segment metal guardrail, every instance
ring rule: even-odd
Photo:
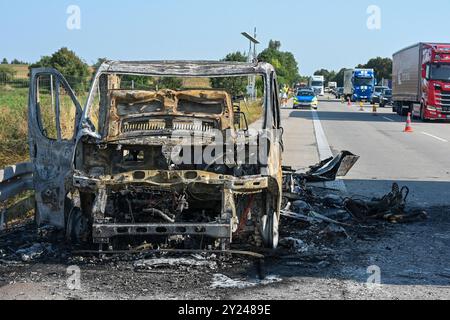
[[[0,171],[0,203],[3,203],[19,195],[24,192],[29,191],[33,189],[33,178],[32,174],[33,170],[31,163],[23,163],[8,167]],[[20,218],[34,207],[34,197],[30,197],[20,201],[8,208],[0,211],[0,231],[4,229],[10,221]]]

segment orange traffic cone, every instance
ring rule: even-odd
[[[412,113],[408,113],[408,115],[406,125],[404,132],[409,133],[415,132],[414,131],[412,127],[411,114]]]
[[[359,111],[364,112],[365,110],[364,109],[364,105],[362,101],[360,101],[359,106],[360,104],[360,108]]]

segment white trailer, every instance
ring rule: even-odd
[[[317,76],[315,75],[311,77],[310,82],[310,86],[318,96],[324,96],[325,92],[324,84],[325,82],[324,76]]]
[[[346,100],[347,100],[353,96],[353,82],[352,82],[354,70],[352,69],[348,69],[344,71],[344,91],[343,93]]]

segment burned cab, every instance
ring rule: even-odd
[[[239,242],[273,248],[277,247],[282,185],[282,140],[276,77],[273,67],[264,63],[254,64],[210,62],[105,62],[98,70],[83,109],[79,103],[75,94],[61,74],[51,69],[33,69],[30,93],[30,144],[35,173],[37,221],[41,225],[52,225],[66,231],[68,239],[77,242],[90,242],[110,245],[133,238],[153,243],[198,248],[228,248],[230,244]],[[41,97],[41,79],[50,79],[56,130],[53,138],[48,136],[42,114],[44,101],[50,101]],[[61,117],[68,109],[73,111],[73,117],[68,120]]]

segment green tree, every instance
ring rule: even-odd
[[[154,77],[144,76],[126,75],[121,76],[121,87],[130,89],[133,88],[137,90],[159,90],[163,89],[180,90],[183,86],[183,81],[181,78],[171,77]]]
[[[333,81],[337,82],[337,86],[339,87],[343,87],[344,85],[344,75],[346,68],[343,68],[336,73],[332,81]]]
[[[258,59],[260,61],[267,62],[273,65],[276,70],[278,78],[280,85],[285,85],[283,84],[291,85],[299,81],[300,79],[298,64],[294,56],[291,52],[285,52],[281,51],[281,43],[278,41],[270,40],[268,48],[264,50],[259,54]]]
[[[4,57],[1,63],[2,64],[8,64],[8,60],[5,58]]]
[[[246,94],[247,90],[248,78],[246,77],[223,77],[219,78],[211,78],[211,84],[212,88],[219,89],[224,89],[234,97],[242,96]],[[247,55],[238,51],[238,52],[229,53],[225,58],[220,61],[237,62],[247,62],[248,60]]]
[[[13,80],[16,74],[16,71],[15,71],[8,66],[3,64],[1,65],[0,66],[0,82],[8,82]]]
[[[392,79],[392,68],[393,62],[391,58],[387,58],[377,57],[371,59],[365,64],[358,65],[358,68],[363,68],[374,69],[376,78],[379,83],[383,79]]]
[[[27,65],[28,63],[21,61],[17,59],[15,59],[11,61],[11,65]]]
[[[151,88],[155,89],[156,85],[154,85],[154,81],[152,80],[153,78],[141,76],[133,75],[124,75],[120,77],[121,81],[121,88],[132,88],[140,90],[141,89],[146,90]]]
[[[320,69],[313,74],[315,75],[319,75],[324,76],[325,81],[325,85],[328,85],[328,82],[333,81],[335,81],[336,76],[336,72],[332,70],[330,71],[326,69]]]
[[[183,85],[183,81],[181,78],[171,77],[164,77],[156,79],[156,83],[159,89],[168,89],[177,90],[181,89]]]
[[[98,68],[106,61],[109,59],[105,58],[98,58],[96,63],[92,66],[94,70],[94,73],[97,72]]]
[[[269,43],[269,44],[268,48],[270,49],[279,51],[281,48],[281,42],[279,41],[274,40],[270,40]]]
[[[70,84],[74,90],[79,92],[87,90],[89,79],[91,73],[87,64],[72,51],[64,47],[59,50],[50,56],[43,56],[41,60],[31,65],[30,68],[45,67],[49,67],[54,68],[61,72]]]
[[[230,53],[223,59],[220,61],[237,62],[247,62],[248,60],[248,58],[246,54],[239,51],[231,53]]]

